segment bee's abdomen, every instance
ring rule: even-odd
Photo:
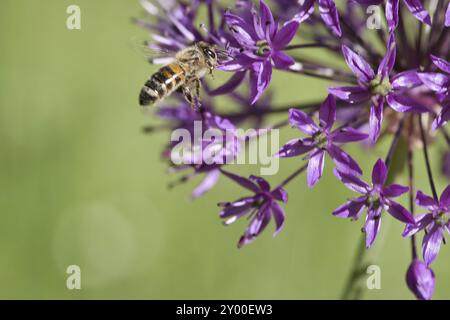
[[[176,63],[172,63],[163,67],[150,77],[150,78],[145,84],[140,93],[139,99],[140,105],[151,105],[169,95],[180,86],[183,82],[185,78],[185,71],[180,65]]]

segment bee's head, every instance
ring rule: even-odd
[[[198,42],[197,45],[204,57],[206,62],[210,68],[215,68],[219,64],[216,50],[216,46],[205,42]]]

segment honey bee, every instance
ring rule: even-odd
[[[200,41],[176,53],[173,62],[166,65],[161,68],[149,78],[140,91],[139,102],[141,106],[149,106],[161,101],[177,90],[181,92],[194,110],[197,106],[199,101],[201,81],[199,80],[208,73],[212,75],[212,71],[219,65],[219,56],[224,52],[215,45]]]

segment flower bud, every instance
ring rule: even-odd
[[[435,277],[434,273],[431,268],[427,267],[425,263],[415,258],[410,265],[407,272],[406,277],[406,281],[409,288],[419,300],[430,300],[434,292],[435,284]]]

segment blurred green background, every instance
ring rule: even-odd
[[[290,198],[286,207],[287,217],[285,229],[274,240],[271,235],[272,226],[253,244],[238,250],[235,244],[247,224],[245,220],[225,228],[218,217],[217,201],[236,199],[245,192],[224,179],[207,195],[193,202],[187,198],[195,184],[189,183],[168,191],[165,185],[177,178],[166,173],[167,165],[160,160],[160,151],[169,138],[168,133],[142,134],[142,126],[156,121],[139,109],[136,99],[141,86],[154,68],[133,52],[130,39],[144,33],[130,22],[130,18],[144,15],[137,1],[79,0],[75,1],[55,0],[3,0],[0,15],[0,112],[1,151],[0,156],[0,298],[77,299],[102,298],[179,299],[292,299],[339,298],[353,262],[353,254],[359,241],[363,221],[353,222],[331,217],[331,211],[353,194],[338,183],[331,171],[331,163],[327,160],[325,176],[314,189],[308,190],[303,176],[288,186]],[[378,299],[412,299],[403,279],[410,260],[409,241],[401,237],[402,226],[385,215],[379,240],[369,253],[371,263],[379,265],[382,271],[381,290],[366,290],[364,297]],[[327,83],[277,72],[272,83],[277,103],[283,104],[324,98]],[[436,298],[448,298],[450,286],[450,251],[444,246],[433,268],[437,276]],[[388,140],[380,148],[369,154],[358,147],[349,150],[368,172],[377,157],[384,157]],[[66,267],[73,264],[81,266],[82,290],[66,289]],[[80,6],[82,30],[66,29],[66,9],[71,3]],[[282,160],[280,174],[267,178],[276,184],[299,165],[298,159]],[[440,146],[432,148],[435,173],[440,189],[446,182],[438,172]],[[418,182],[427,190],[421,152],[417,154]],[[282,132],[280,144],[297,133],[287,127]],[[254,172],[255,168],[231,168],[243,174]]]

